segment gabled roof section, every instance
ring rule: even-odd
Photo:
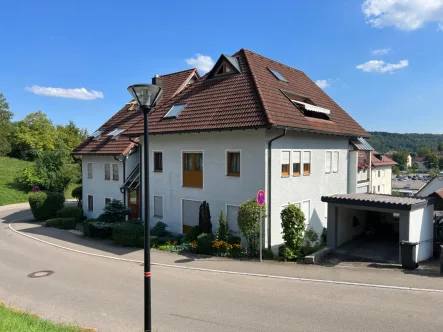
[[[230,57],[224,55],[220,57],[212,70],[207,74],[175,95],[169,100],[163,100],[151,112],[149,116],[149,131],[153,134],[243,129],[265,127],[287,128],[302,131],[351,137],[369,137],[368,133],[305,74],[300,71],[247,50],[242,49]],[[304,97],[312,101],[311,105],[316,106],[315,110],[328,110],[327,118],[318,118],[307,112],[323,114],[322,112],[306,111],[305,106],[303,113],[281,90]],[[141,119],[131,123],[131,128],[125,131],[124,135],[134,136],[143,135],[143,125]],[[222,75],[212,78],[222,63],[226,64],[240,70],[231,75]],[[164,119],[165,114],[176,104],[186,104],[185,108],[175,119]],[[277,80],[268,68],[276,69],[288,82]],[[238,68],[233,60],[238,61]]]
[[[364,129],[336,103],[303,72],[280,63],[247,50],[242,50],[250,69],[258,92],[261,98],[267,117],[274,126],[282,127],[297,128],[302,130],[360,137],[369,137],[368,132]],[[298,111],[291,101],[279,92],[279,90],[285,90],[292,93],[305,96],[312,100],[319,107],[330,110],[330,114],[328,116],[330,121],[308,117]],[[269,68],[276,70],[288,81],[286,82],[278,80],[268,69]]]
[[[216,76],[220,76],[218,73],[220,69],[222,66],[226,66],[230,69],[230,73],[226,73],[226,72],[221,74],[222,76],[232,74],[240,74],[242,71],[238,58],[234,56],[230,56],[223,54],[222,54],[215,64],[212,69],[207,75],[208,78],[212,78]]]
[[[398,163],[387,157],[384,155],[376,153],[378,152],[373,151],[372,153],[371,160],[372,166],[376,167],[381,166],[393,166],[398,165]]]
[[[117,155],[129,153],[135,144],[130,141],[128,137],[123,135],[133,125],[139,123],[143,123],[143,116],[138,106],[135,102],[131,101],[125,105],[122,109],[115,114],[97,130],[102,132],[97,138],[90,137],[84,141],[73,151],[72,155]],[[163,94],[162,98],[159,103],[159,105],[166,102],[186,88],[190,80],[198,81],[200,77],[196,69],[191,69],[183,71],[160,76],[162,78]],[[117,129],[125,130],[117,136],[108,136],[108,134]]]
[[[354,147],[354,148],[360,151],[373,151],[374,149],[364,138],[360,137],[355,137],[357,138],[352,138],[351,137],[350,142]]]

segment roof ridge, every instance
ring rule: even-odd
[[[307,76],[302,70],[295,68],[283,63],[270,58],[262,55],[258,53],[242,48],[241,51],[242,49],[245,53],[248,52],[252,54],[277,64],[285,67],[291,70],[294,70],[299,72],[302,73]]]
[[[190,68],[192,69],[188,69],[179,71],[166,74],[162,75],[158,75],[161,77],[163,77],[177,74],[182,73],[188,71],[197,71],[197,69],[195,68]]]
[[[264,111],[266,117],[269,124],[274,125],[275,123],[272,118],[269,112],[268,111],[268,107],[265,102],[263,96],[263,94],[260,87],[258,83],[258,81],[253,71],[252,67],[246,54],[245,49],[242,48],[239,52],[235,53],[236,54],[240,52],[243,52],[246,64],[250,70],[250,74],[252,77],[253,82],[258,94],[259,99]]]

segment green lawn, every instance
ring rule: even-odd
[[[92,329],[86,329],[70,325],[65,325],[55,324],[49,321],[44,320],[33,314],[27,313],[17,309],[6,308],[1,302],[0,304],[0,331],[5,332],[35,332],[39,331],[50,332],[79,332],[96,331]]]
[[[17,159],[5,157],[0,157],[0,206],[5,205],[17,203],[27,202],[28,198],[28,193],[17,188],[14,184],[14,180],[20,173],[25,167],[28,167],[33,164],[30,162],[24,161]]]
[[[15,185],[14,179],[20,174],[23,169],[32,165],[32,162],[25,161],[13,158],[5,157],[0,157],[0,206],[11,204],[27,202],[28,200],[28,192],[21,189]],[[74,188],[78,186],[78,184],[70,184],[68,188],[65,193],[66,198],[68,199],[72,198],[71,193]]]

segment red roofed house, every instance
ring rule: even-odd
[[[153,83],[162,86],[163,96],[149,115],[150,161],[151,222],[164,221],[172,232],[183,233],[198,223],[198,208],[203,200],[209,203],[213,218],[214,232],[218,226],[216,221],[220,211],[224,212],[232,229],[238,232],[237,215],[239,205],[252,198],[263,188],[267,194],[267,216],[264,227],[266,247],[277,248],[282,242],[280,212],[285,205],[292,203],[299,205],[305,214],[307,227],[320,233],[327,224],[327,208],[321,200],[321,196],[348,193],[348,165],[350,140],[370,136],[366,131],[303,72],[244,49],[231,56],[221,55],[211,71],[201,77],[193,70],[155,77]],[[89,217],[100,215],[106,197],[122,199],[131,207],[139,206],[139,146],[143,141],[143,125],[142,116],[135,104],[129,103],[100,128],[100,132],[84,142],[73,153],[83,156],[83,185],[84,209]],[[122,131],[110,137],[110,131],[118,128]]]

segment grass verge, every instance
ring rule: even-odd
[[[33,331],[56,332],[90,332],[97,331],[94,329],[86,329],[72,325],[56,324],[49,321],[41,319],[37,315],[23,311],[19,309],[6,307],[3,303],[0,302],[0,331],[5,332],[28,332]]]

